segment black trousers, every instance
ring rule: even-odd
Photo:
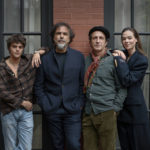
[[[62,107],[63,108],[60,108],[56,111],[52,113],[48,114],[46,114],[46,118],[49,131],[50,136],[52,141],[53,149],[56,150],[64,150],[64,146],[66,150],[80,150],[81,148],[80,137],[81,139],[81,111],[80,111],[76,113],[72,114],[68,112]]]
[[[149,123],[144,124],[140,125],[130,124],[123,123],[118,121],[117,125],[118,127],[118,134],[120,142],[121,148],[123,150],[150,150],[150,127]]]

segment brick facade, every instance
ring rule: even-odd
[[[96,25],[103,25],[104,23],[104,0],[61,0],[53,0],[54,6],[53,5],[54,11],[53,13],[54,17],[54,24],[58,22],[65,22],[70,24],[73,29],[75,33],[75,38],[71,45],[71,47],[76,49],[80,51],[85,55],[87,55],[89,52],[90,51],[88,38],[88,32],[90,28]]]

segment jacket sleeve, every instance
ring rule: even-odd
[[[138,81],[142,79],[144,77],[146,70],[148,66],[148,62],[146,57],[145,56],[141,57],[138,58],[141,58],[135,61],[134,62],[132,69],[129,69],[129,67],[126,61],[125,61],[119,56],[115,56],[116,66],[116,68],[119,79],[121,82],[123,86],[128,87],[134,84]]]
[[[50,104],[48,98],[44,89],[45,75],[43,66],[44,64],[42,61],[42,63],[39,68],[38,68],[36,72],[36,76],[34,86],[34,93],[36,97],[36,101],[37,103],[41,108],[43,110],[46,112],[49,112],[51,107],[50,108]]]
[[[39,48],[39,49],[34,51],[34,53],[41,51],[39,50],[43,50],[46,51],[42,54],[40,54],[41,56],[44,55],[50,51],[51,50],[47,47],[43,47]]]
[[[17,97],[10,93],[7,89],[6,84],[5,86],[6,83],[3,77],[0,75],[0,100],[1,100],[6,104],[15,109],[18,109],[20,106],[23,100],[23,99]]]
[[[127,95],[127,89],[121,85],[121,84],[118,78],[116,70],[114,70],[115,84],[116,89],[116,93],[114,101],[114,110],[117,112],[121,110],[123,106],[123,102],[124,102]]]

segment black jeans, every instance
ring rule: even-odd
[[[54,150],[64,150],[64,146],[66,149],[67,150],[80,150],[81,146],[80,142],[81,134],[81,112],[75,113],[72,114],[68,112],[63,108],[59,108],[57,111],[46,115],[46,119],[48,123],[49,132],[52,140],[52,145],[53,143]]]

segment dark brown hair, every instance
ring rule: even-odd
[[[136,29],[129,27],[127,27],[123,29],[121,34],[121,38],[122,40],[122,36],[125,31],[131,31],[136,39],[137,39],[136,48],[141,54],[146,55],[143,49],[142,45],[138,32],[137,33]]]
[[[69,25],[69,24],[62,22],[58,22],[60,23],[55,24],[53,28],[52,29],[51,33],[50,33],[52,41],[54,44],[54,39],[53,41],[55,33],[58,28],[62,26],[65,26],[69,31],[70,38],[70,42],[69,42],[70,44],[75,36],[74,32],[73,31]]]
[[[11,36],[7,39],[6,43],[7,41],[7,48],[9,49],[12,43],[21,43],[25,48],[26,44],[26,38],[21,34],[15,34]]]

